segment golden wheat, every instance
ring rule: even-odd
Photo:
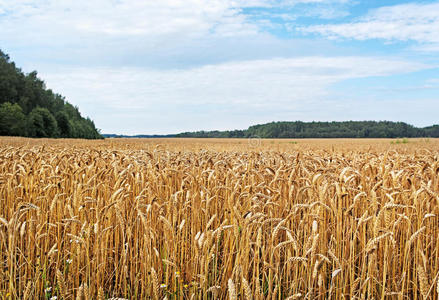
[[[38,140],[0,137],[0,299],[49,299],[56,296],[60,299],[232,299],[327,299],[358,298],[439,299],[439,141],[410,140],[409,144],[393,145],[387,140],[308,140],[294,144],[281,140],[265,140],[255,146],[243,140],[124,140],[87,141],[75,140]]]

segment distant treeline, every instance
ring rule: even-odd
[[[334,122],[306,122],[296,121],[294,122],[275,122],[252,126],[245,130],[221,131],[209,131],[187,132],[175,135],[175,137],[217,138],[248,138],[252,137],[269,138],[398,138],[405,137],[409,138],[418,137],[439,137],[439,125],[436,125],[422,128],[418,128],[403,122],[379,121],[356,121]]]
[[[7,55],[0,50],[0,135],[7,136],[46,137],[79,138],[94,139],[103,138],[95,126],[94,122],[88,118],[83,118],[78,109],[66,101],[64,97],[47,89],[44,82],[37,77],[37,72],[35,71],[28,74],[24,74]]]
[[[101,134],[106,138],[170,138],[178,136],[176,134],[162,135],[143,135],[145,134],[137,135],[127,135],[109,134]]]

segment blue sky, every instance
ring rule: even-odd
[[[34,0],[0,0],[0,46],[26,73],[36,69],[49,88],[63,95],[85,115],[91,117],[103,133],[134,134],[160,134],[199,130],[243,129],[255,124],[282,120],[383,120],[404,121],[421,127],[439,123],[439,1],[353,0],[168,0],[153,1],[115,0]]]

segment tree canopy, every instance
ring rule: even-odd
[[[245,130],[221,131],[209,131],[187,132],[175,135],[176,137],[225,138],[247,138],[251,137],[270,138],[375,138],[428,137],[439,137],[439,125],[422,128],[418,128],[403,122],[379,121],[356,121],[334,122],[306,122],[297,121],[293,122],[274,122],[252,126]]]
[[[26,74],[16,67],[15,63],[11,61],[9,56],[0,50],[0,135],[15,136],[62,138],[76,138],[97,139],[102,137],[92,120],[82,117],[78,109],[66,101],[64,97],[46,88],[44,81],[38,78],[36,71]]]

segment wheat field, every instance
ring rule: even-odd
[[[410,140],[400,143],[390,140],[285,140],[109,139],[101,141],[63,140],[36,140],[20,138],[0,138],[0,299],[357,299],[439,299],[439,140]]]

